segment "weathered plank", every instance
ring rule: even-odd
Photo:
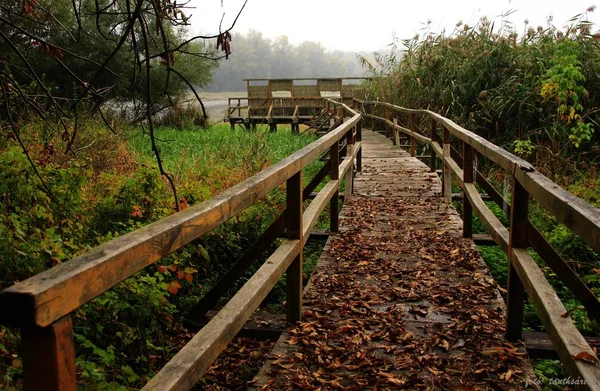
[[[45,390],[50,391],[77,391],[77,384],[75,364],[75,352],[72,323],[71,317],[65,317],[51,325],[43,328],[38,327],[23,329],[22,336],[23,368],[24,372],[23,389],[29,391]]]

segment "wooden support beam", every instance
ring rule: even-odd
[[[396,116],[394,116],[393,121],[393,145],[398,147],[400,146],[399,135],[399,131],[397,128],[398,124],[398,120]]]
[[[450,153],[450,134],[447,128],[444,126],[443,135],[443,188],[442,186],[445,201],[448,205],[452,202],[452,194],[451,177],[452,175],[451,170],[447,162],[451,158]]]
[[[416,143],[415,139],[411,133],[410,142],[410,155],[413,157],[417,156],[416,155]],[[410,125],[409,125],[411,132],[416,132],[416,122],[415,115],[414,113],[410,113]]]
[[[362,122],[358,122],[356,126],[356,139],[357,143],[361,143],[362,141]],[[362,148],[360,148],[357,154],[356,162],[357,166],[357,172],[362,172]]]
[[[345,178],[345,191],[344,193],[345,201],[351,201],[353,191],[354,171],[352,168],[353,161],[350,162],[351,167],[347,172]],[[353,132],[349,131],[346,135],[346,154],[345,154],[347,158],[352,160],[354,155],[353,154],[354,141]]]
[[[23,390],[28,391],[46,390],[51,391],[77,391],[77,385],[75,362],[75,350],[73,336],[72,320],[69,315],[46,327],[38,327],[23,329],[22,334],[23,367],[24,371]]]
[[[497,244],[492,237],[488,234],[473,234],[472,237],[475,244],[481,246],[497,246]]]
[[[330,228],[331,232],[339,232],[339,191],[338,189],[330,201]],[[339,140],[336,144],[335,142],[330,149],[330,180],[339,180]]]
[[[286,313],[288,322],[293,324],[301,320],[302,312],[302,268],[303,242],[302,238],[303,232],[303,210],[302,187],[302,171],[300,171],[287,180],[286,192],[287,196],[286,216],[287,236],[289,240],[299,240],[299,245],[298,254],[290,265],[287,270],[287,298],[286,305],[287,309]]]
[[[509,263],[507,303],[506,338],[511,341],[515,341],[522,338],[522,328],[524,308],[525,290],[523,285],[515,268],[518,261],[512,254],[514,249],[526,249],[528,246],[528,215],[529,195],[517,179],[513,177],[512,188],[512,193],[513,207],[511,211],[509,238]]]
[[[523,340],[529,357],[533,359],[559,359],[558,354],[548,334],[544,332],[539,332],[525,331],[523,334]],[[600,338],[596,337],[585,337],[585,339],[589,345],[595,348],[600,348]]]
[[[463,169],[463,183],[473,183],[474,178],[473,173],[473,150],[471,146],[463,142],[463,156],[464,160]],[[473,235],[472,229],[473,217],[473,213],[472,206],[470,202],[467,197],[463,197],[463,237],[467,238],[471,238]]]

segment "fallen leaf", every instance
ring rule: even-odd
[[[593,364],[597,364],[599,362],[598,361],[597,357],[587,352],[581,352],[574,356],[573,357],[574,359],[586,362]]]

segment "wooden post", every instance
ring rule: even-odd
[[[330,232],[339,232],[339,185],[338,189],[333,196],[330,201]],[[331,145],[330,152],[330,179],[335,180],[339,179],[339,141]]]
[[[451,159],[450,148],[450,135],[448,130],[444,126],[443,133],[443,185],[442,190],[446,203],[450,204],[452,201],[451,174],[452,175],[450,168],[446,163],[446,159]]]
[[[361,142],[362,140],[362,123],[363,122],[359,121],[356,126],[356,136],[357,142]],[[362,172],[362,146],[361,148],[357,154],[357,172]]]
[[[353,165],[351,162],[351,166],[347,172],[345,178],[345,182],[344,201],[347,202],[351,201],[353,190],[353,177],[354,179],[353,170]],[[349,129],[346,134],[346,159],[352,159],[354,142],[353,133],[353,129]]]
[[[436,155],[434,150],[432,146],[430,146],[430,163],[429,165],[431,173],[436,171]],[[431,141],[434,142],[437,140],[437,125],[436,121],[432,118],[431,125]]]
[[[399,132],[397,129],[398,124],[398,120],[396,116],[394,116],[393,121],[393,133],[394,137],[393,138],[393,145],[398,147],[400,146],[399,137]]]
[[[44,328],[36,327],[29,329],[21,329],[24,372],[23,390],[28,391],[42,390],[53,391],[77,391],[77,384],[75,366],[75,352],[71,317],[67,316]]]
[[[415,157],[416,155],[416,141],[412,135],[412,133],[416,131],[416,126],[415,115],[414,113],[410,113],[410,128],[411,132],[410,141],[410,153],[411,157]]]
[[[512,248],[527,248],[528,244],[528,217],[529,195],[523,186],[519,182],[513,175],[512,188],[512,204],[510,216],[509,249],[508,248],[509,260],[509,268],[507,296],[507,305],[506,338],[510,341],[515,341],[522,338],[522,329],[525,295],[524,287],[515,269],[514,263],[519,261],[512,257]]]
[[[467,143],[463,141],[463,180],[465,184],[469,183],[473,183],[474,179],[473,154],[473,148]],[[464,213],[463,220],[463,237],[468,238],[472,238],[472,206],[465,192],[463,192],[463,209]]]
[[[376,131],[375,126],[375,121],[374,117],[372,117],[371,118],[371,129],[372,131]],[[373,116],[375,115],[375,105],[373,104],[371,104],[371,107],[370,114]]]
[[[299,248],[299,254],[290,265],[287,270],[287,321],[292,324],[301,320],[302,312],[302,270],[303,256],[302,233],[303,228],[302,224],[303,220],[302,193],[302,171],[299,172],[287,180],[286,190],[287,194],[287,217],[286,222],[288,239],[297,239],[300,241]]]
[[[390,130],[389,126],[386,121],[385,126],[385,134],[386,138],[390,138]],[[385,117],[388,122],[390,119],[390,111],[386,106],[385,111]]]

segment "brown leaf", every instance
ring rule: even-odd
[[[593,364],[597,364],[599,359],[595,356],[589,353],[584,351],[577,354],[578,355],[573,356],[574,359],[586,362]]]
[[[440,344],[446,351],[449,351],[450,347],[449,343],[447,342],[449,341],[443,340],[442,340]]]

